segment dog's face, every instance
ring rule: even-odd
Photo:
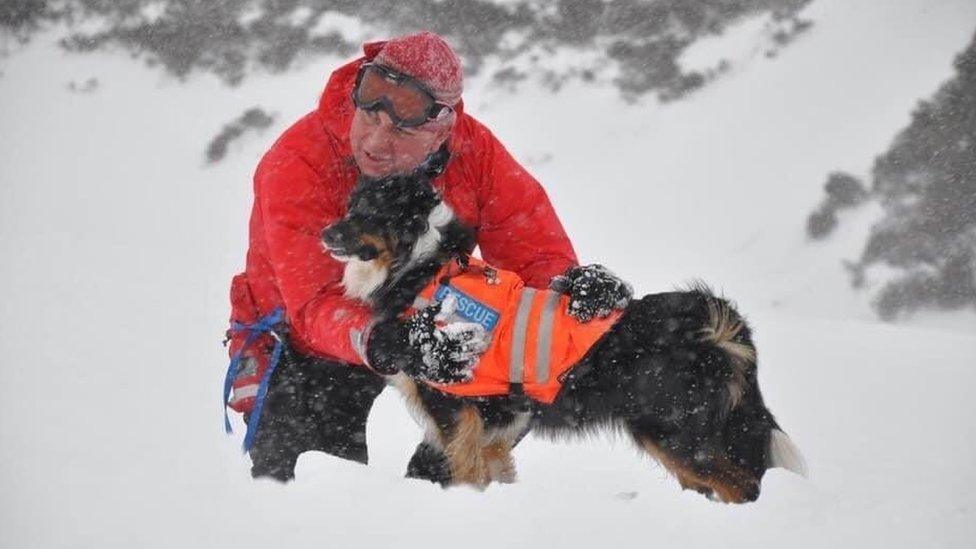
[[[699,443],[692,457],[704,477],[693,487],[711,498],[728,503],[741,503],[756,500],[760,494],[762,478],[769,467],[770,454],[769,442],[773,432],[776,428],[771,416],[762,404],[754,401],[749,394],[745,397],[728,416],[720,431]]]
[[[323,231],[321,236],[324,244],[334,257],[346,264],[343,277],[344,292],[349,297],[372,303],[376,292],[392,279],[391,273],[399,272],[419,259],[442,253],[470,251],[474,246],[473,232],[456,221],[453,213],[433,188],[427,176],[413,174],[374,180],[364,179],[357,186],[350,198],[346,215]],[[386,303],[393,308],[397,303]]]
[[[362,180],[350,196],[347,213],[342,219],[323,230],[321,237],[326,247],[336,259],[347,262],[354,259],[365,262],[374,261],[387,266],[410,255],[414,244],[429,228],[428,218],[431,211],[442,201],[425,178],[398,176],[377,180]]]
[[[698,491],[712,499],[729,503],[741,503],[755,501],[760,494],[762,480],[767,470],[780,467],[806,477],[806,465],[800,452],[788,436],[777,425],[771,413],[763,402],[758,386],[753,375],[742,394],[730,411],[710,429],[699,431],[692,436],[683,435],[669,440],[670,446],[663,450],[672,456],[684,458],[675,464],[676,474],[684,487]]]

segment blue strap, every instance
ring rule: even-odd
[[[262,414],[266,395],[271,377],[279,362],[283,346],[282,341],[278,339],[273,350],[269,365],[260,382],[256,396],[255,403],[247,425],[247,428],[242,447],[243,451],[247,453],[253,445],[257,433],[258,427]]]
[[[233,381],[237,374],[244,353],[253,343],[260,334],[272,332],[273,328],[284,320],[284,310],[279,307],[252,324],[248,324],[232,321],[230,332],[235,333],[247,330],[249,333],[243,345],[232,357],[225,377],[224,390],[224,411],[225,431],[229,434],[233,431],[226,411],[233,386]],[[283,347],[282,339],[276,337],[276,343],[267,368],[260,382],[256,396],[255,404],[249,419],[243,445],[244,452],[248,451],[253,444],[263,407],[269,381],[280,359]]]

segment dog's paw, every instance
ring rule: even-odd
[[[451,295],[443,304],[435,303],[422,310],[408,322],[410,344],[419,350],[423,364],[417,364],[407,372],[412,377],[426,381],[445,384],[462,383],[473,378],[473,369],[490,343],[490,336],[482,325],[469,322],[452,322],[442,326],[437,323],[449,316],[456,305]]]
[[[488,476],[492,481],[504,484],[515,484],[517,477],[514,465],[509,458],[507,459],[489,459],[486,463]]]
[[[563,275],[554,278],[550,286],[554,290],[569,295],[568,313],[581,322],[587,322],[595,318],[605,318],[615,311],[625,308],[629,303],[633,294],[632,287],[601,264],[572,267]]]

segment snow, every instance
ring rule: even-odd
[[[970,389],[976,379],[976,314],[928,314],[894,325],[876,322],[865,294],[850,289],[839,258],[855,256],[876,210],[845,213],[839,232],[825,243],[809,244],[802,233],[806,215],[818,203],[826,174],[836,168],[863,174],[908,119],[912,106],[950,75],[952,57],[969,39],[976,23],[976,5],[968,0],[880,2],[817,1],[805,13],[816,25],[772,60],[752,59],[688,99],[660,106],[649,99],[627,106],[610,87],[567,86],[556,96],[531,86],[512,96],[476,78],[467,81],[467,107],[499,135],[545,185],[584,260],[604,262],[643,294],[698,277],[726,290],[756,326],[761,381],[769,406],[807,457],[811,479],[770,471],[757,503],[731,508],[685,491],[625,440],[608,437],[565,444],[529,438],[516,451],[520,482],[486,490],[448,489],[401,478],[408,458],[421,435],[393,390],[380,396],[369,422],[370,467],[315,454],[303,456],[292,485],[250,480],[237,438],[223,436],[219,399],[226,354],[219,342],[226,325],[228,280],[243,265],[251,173],[259,157],[281,130],[314,105],[334,58],[282,75],[258,75],[231,89],[209,76],[193,76],[184,84],[134,63],[123,53],[68,55],[44,35],[6,61],[0,79],[0,288],[0,547],[382,547],[613,546],[621,543],[692,547],[792,546],[970,547],[976,537],[976,407]],[[206,165],[206,144],[224,124],[255,104],[277,114],[273,128],[233,144],[223,163]],[[66,84],[98,77],[98,90],[74,94]]]

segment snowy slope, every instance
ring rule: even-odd
[[[367,468],[322,455],[305,455],[293,485],[251,481],[237,443],[221,433],[219,393],[226,358],[218,339],[226,326],[228,280],[243,262],[251,170],[277,133],[312,106],[334,59],[323,59],[289,75],[255,77],[233,90],[201,75],[183,85],[117,54],[66,56],[45,36],[5,62],[0,84],[0,423],[0,547],[330,547],[441,546],[584,547],[640,543],[652,546],[971,547],[976,536],[976,406],[968,390],[976,380],[976,314],[928,315],[895,326],[875,322],[863,295],[849,289],[837,258],[854,256],[874,211],[854,212],[833,240],[810,246],[803,237],[804,215],[817,203],[825,173],[838,168],[862,174],[908,117],[912,106],[950,75],[952,57],[976,29],[976,4],[968,0],[877,2],[819,0],[808,10],[815,28],[772,61],[746,50],[736,56],[732,74],[684,101],[661,107],[650,101],[626,106],[612,89],[571,87],[556,95],[528,88],[515,97],[469,81],[467,104],[545,184],[583,259],[605,262],[645,291],[656,291],[698,276],[737,300],[757,329],[761,382],[770,407],[808,456],[811,480],[771,471],[757,504],[730,508],[681,491],[659,466],[637,455],[627,441],[606,439],[556,444],[530,438],[516,452],[521,482],[480,493],[465,489],[445,491],[400,477],[419,435],[393,391],[379,398],[370,422],[371,465]],[[221,125],[255,104],[279,114],[273,129],[235,144],[223,164],[204,166],[203,150]],[[68,92],[66,84],[95,76],[101,84],[93,93]],[[707,60],[722,44],[705,44],[694,55]]]

